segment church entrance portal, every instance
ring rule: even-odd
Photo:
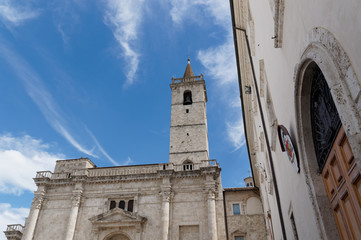
[[[319,168],[322,177],[335,219],[341,239],[361,239],[361,178],[348,140],[340,120],[327,83],[319,67],[314,65],[311,94],[311,118],[313,142]]]
[[[106,240],[129,240],[131,239],[126,236],[122,234],[115,234],[117,235],[112,235],[111,237],[103,239]]]

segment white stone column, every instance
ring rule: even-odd
[[[213,190],[209,190],[208,195],[208,219],[209,239],[212,240],[217,240],[217,231],[216,212],[215,195],[215,191]]]
[[[162,192],[162,210],[161,225],[161,239],[164,240],[168,240],[169,225],[169,221],[170,211],[169,212],[170,206],[170,201],[171,193],[169,192]]]
[[[34,236],[36,225],[40,211],[42,204],[44,200],[45,192],[45,190],[43,189],[34,194],[35,195],[32,203],[31,210],[29,214],[29,216],[27,220],[27,224],[25,227],[25,231],[22,239],[25,240],[32,240]]]
[[[78,214],[80,202],[81,202],[82,190],[76,190],[72,193],[74,194],[72,198],[72,206],[70,214],[68,221],[67,227],[67,231],[64,239],[67,240],[73,240]]]

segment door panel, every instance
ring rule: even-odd
[[[360,173],[356,165],[352,151],[342,126],[341,126],[333,145],[322,172],[322,174],[326,188],[334,214],[340,235],[342,239],[361,239],[361,180]]]

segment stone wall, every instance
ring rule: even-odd
[[[267,239],[265,222],[261,200],[257,190],[254,188],[233,188],[229,189],[224,189],[225,206],[226,206],[225,213],[226,211],[227,225],[228,237],[233,240],[235,236],[242,236],[248,240],[258,240]],[[233,209],[233,204],[238,204],[240,208],[240,214],[234,214]]]
[[[170,163],[180,164],[187,159],[188,159],[195,163],[199,163],[200,161],[209,159],[208,148],[207,118],[206,115],[206,101],[207,101],[205,89],[205,84],[204,80],[196,80],[196,78],[192,78],[190,79],[179,79],[180,82],[171,84],[172,95],[171,116],[170,139]],[[192,95],[192,104],[187,105],[183,105],[183,93],[186,91],[191,91]]]
[[[119,175],[113,175],[111,171],[107,171],[110,175],[103,174],[99,176],[90,175],[63,177],[35,179],[36,183],[41,185],[44,199],[41,203],[40,210],[34,232],[34,239],[47,239],[62,240],[69,234],[72,217],[75,221],[74,232],[69,235],[74,237],[68,239],[87,240],[97,240],[110,239],[116,235],[128,237],[130,239],[139,239],[155,240],[164,239],[163,233],[164,219],[168,222],[168,237],[175,240],[182,239],[209,239],[213,237],[209,221],[209,191],[214,191],[215,213],[214,222],[218,239],[225,239],[224,212],[222,207],[223,199],[221,192],[220,169],[217,165],[205,167],[201,170],[186,171],[158,170],[154,173],[135,174]],[[118,208],[121,200],[126,201],[125,205],[129,204],[130,199],[134,201],[133,211],[131,212]],[[164,218],[164,201],[169,201],[169,211],[165,213],[168,218]],[[117,205],[110,210],[111,201],[115,201]],[[69,165],[67,169],[73,169]],[[136,166],[140,169],[144,166]],[[75,211],[75,215],[71,214]]]

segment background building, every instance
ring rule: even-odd
[[[206,239],[210,240],[223,239],[247,240],[265,239],[265,225],[262,213],[263,212],[258,190],[254,187],[229,189],[223,190],[220,175],[221,168],[217,162],[209,159],[206,108],[207,96],[203,75],[194,76],[189,60],[183,78],[172,78],[171,88],[172,94],[169,163],[112,167],[98,167],[87,158],[64,160],[57,160],[54,172],[46,171],[38,172],[34,180],[38,188],[35,192],[31,209],[24,228],[20,225],[9,225],[5,233],[8,239],[39,240],[46,239],[107,240],[174,239],[185,240]]]
[[[360,175],[361,163],[361,99],[360,77],[361,51],[359,45],[361,30],[360,2],[355,0],[345,1],[330,0],[310,1],[292,1],[274,0],[264,1],[230,0],[232,17],[232,23],[238,70],[239,81],[250,159],[256,186],[260,188],[267,227],[268,239],[361,239],[361,179]]]

